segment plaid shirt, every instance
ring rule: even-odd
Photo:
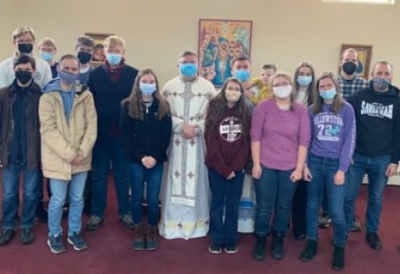
[[[343,79],[341,76],[338,76],[338,81],[342,91],[343,98],[347,101],[349,97],[357,91],[368,87],[368,81],[360,77],[356,77],[350,80]]]

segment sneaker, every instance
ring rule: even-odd
[[[330,218],[328,213],[323,213],[319,218],[319,227],[322,228],[326,228],[330,227],[332,221],[331,218]]]
[[[42,223],[47,223],[48,221],[48,213],[43,207],[43,203],[40,203],[37,208],[35,214],[35,215],[39,220]]]
[[[215,245],[211,245],[208,249],[209,252],[213,254],[221,254],[222,251],[221,246]]]
[[[55,236],[50,236],[48,239],[47,244],[49,247],[52,253],[57,254],[61,253],[66,252],[66,250],[61,238],[61,235],[53,235]]]
[[[371,248],[377,251],[381,250],[382,248],[382,243],[380,239],[378,234],[376,232],[374,233],[368,233],[366,236],[366,240]]]
[[[353,232],[361,232],[362,230],[361,224],[359,220],[356,218],[354,218],[354,221],[350,229]]]
[[[230,244],[226,245],[226,246],[224,250],[225,250],[225,253],[230,254],[234,254],[238,252],[238,247],[234,244]]]
[[[344,248],[342,247],[335,246],[334,251],[332,264],[332,268],[337,271],[339,271],[343,269],[345,265],[344,252]]]
[[[135,226],[134,225],[132,218],[130,214],[126,214],[122,216],[121,215],[119,219],[120,221],[120,222],[127,226],[130,229],[134,229]]]
[[[80,251],[85,250],[87,249],[87,245],[83,238],[82,237],[80,233],[74,233],[73,235],[69,236],[67,241],[68,241],[69,244],[73,245],[73,246],[76,251]]]
[[[301,253],[300,258],[302,261],[307,262],[311,260],[317,253],[318,249],[318,242],[314,240],[308,240],[307,245],[305,250]]]
[[[33,231],[32,228],[22,228],[21,236],[20,241],[21,239],[21,244],[26,245],[33,243],[34,239]]]
[[[13,229],[2,229],[0,239],[0,246],[5,246],[9,244],[11,240],[15,235],[15,233]]]
[[[86,224],[86,228],[84,228],[88,231],[97,231],[102,223],[103,221],[103,219],[96,216],[91,216],[88,220]]]

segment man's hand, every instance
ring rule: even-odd
[[[191,125],[187,124],[182,127],[182,136],[187,139],[191,139],[195,137],[197,135],[197,131],[198,125]]]

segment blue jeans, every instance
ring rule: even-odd
[[[383,194],[388,178],[385,174],[388,166],[390,163],[391,156],[368,157],[357,153],[355,153],[353,157],[353,163],[350,167],[348,173],[348,189],[346,195],[344,208],[347,225],[347,231],[349,232],[354,220],[355,203],[365,174],[368,174],[368,203],[366,215],[366,233],[373,233],[378,232],[380,217],[383,205]]]
[[[10,164],[8,168],[2,168],[2,181],[3,193],[1,226],[5,229],[14,229],[16,225],[16,216],[18,211],[19,199],[18,195],[19,191],[20,174],[22,170],[24,175],[23,182],[23,209],[20,224],[21,228],[32,228],[33,226],[34,218],[38,201],[39,190],[38,179],[39,169],[31,170],[27,170],[26,165],[18,164]]]
[[[283,171],[271,169],[262,166],[262,174],[260,179],[254,181],[257,202],[255,224],[255,234],[268,235],[271,231],[270,221],[273,214],[274,216],[273,225],[273,229],[278,232],[284,233],[286,234],[288,230],[294,193],[297,185],[290,180],[290,176],[293,170]]]
[[[224,177],[211,168],[208,168],[208,172],[211,194],[210,219],[210,234],[212,245],[216,245],[220,246],[224,245],[237,245],[238,217],[239,204],[242,192],[244,177],[244,171],[237,171],[234,178],[229,180]],[[224,208],[225,206],[225,217],[223,222]]]
[[[54,179],[50,179],[51,196],[48,211],[48,220],[49,236],[61,235],[62,233],[61,221],[63,209],[68,192],[69,195],[68,234],[70,236],[75,233],[80,233],[81,229],[81,223],[83,207],[84,207],[83,194],[88,173],[89,172],[82,172],[72,175],[71,181],[67,181]]]
[[[92,183],[93,193],[91,209],[91,215],[103,218],[107,202],[108,180],[108,176],[110,171],[110,164],[112,164],[115,185],[118,203],[118,212],[120,217],[129,213],[129,178],[127,164],[124,149],[122,145],[122,141],[120,137],[115,137],[109,139],[108,143],[95,146],[93,152],[92,179]]]
[[[334,177],[339,168],[339,159],[325,158],[310,154],[308,164],[312,177],[312,182],[308,183],[307,214],[306,212],[307,224],[307,239],[318,241],[318,227],[319,211],[323,197],[326,195],[328,206],[328,210],[333,223],[334,243],[336,246],[345,247],[346,226],[346,221],[344,215],[344,201],[346,193],[347,184],[346,180],[343,185],[335,185],[334,181]]]
[[[159,195],[161,186],[163,171],[164,163],[160,163],[156,164],[152,169],[148,169],[141,164],[135,163],[128,163],[128,167],[130,175],[130,179],[132,192],[131,203],[131,211],[132,217],[134,224],[138,224],[142,223],[142,206],[144,187],[144,183],[146,182],[147,195],[146,196],[147,205],[148,225],[156,226],[158,222],[159,204]]]

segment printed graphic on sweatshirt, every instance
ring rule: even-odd
[[[373,102],[375,103],[370,103],[363,101],[362,100],[361,109],[361,115],[366,115],[374,117],[383,118],[387,118],[392,119],[393,117],[393,104],[387,105],[382,105],[384,104]]]
[[[240,139],[242,135],[242,124],[241,126],[240,121],[237,117],[231,116],[227,116],[229,117],[224,118],[221,123],[219,127],[219,131],[222,138],[226,141],[231,143],[236,141]]]
[[[315,124],[314,131],[315,129],[317,134],[316,138],[321,141],[331,141],[336,142],[340,141],[340,134],[344,125],[342,117],[331,113],[321,113],[314,117],[314,126]]]

